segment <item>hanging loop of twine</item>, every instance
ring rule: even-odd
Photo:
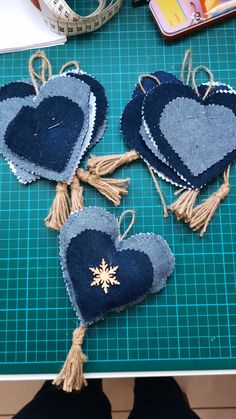
[[[139,76],[138,83],[143,94],[146,94],[146,90],[144,88],[142,84],[142,80],[145,78],[149,78],[155,80],[158,86],[159,85],[161,84],[159,79],[155,76],[151,74],[142,74]]]
[[[75,67],[78,72],[80,71],[80,63],[76,61],[68,61],[70,62],[66,62],[61,68],[59,74],[61,75],[67,68],[71,67]]]
[[[192,59],[191,50],[189,49],[187,49],[185,53],[184,58],[182,64],[181,70],[181,74],[180,78],[183,83],[187,85],[188,85],[190,80],[192,68]],[[186,81],[185,83],[185,76],[184,78],[186,67],[187,61],[188,63],[188,67]]]
[[[43,85],[46,81],[46,70],[48,73],[48,78],[52,78],[52,68],[50,62],[43,51],[38,51],[30,57],[28,69],[29,69],[29,72],[36,94],[38,93],[39,89],[37,81],[36,82],[37,78]],[[37,59],[41,59],[41,74],[38,73],[34,68],[34,63]]]
[[[75,175],[71,184],[70,183],[71,195],[71,201],[70,210],[71,212],[75,212],[83,208],[84,207],[83,198],[83,188],[80,184],[79,178]]]
[[[205,100],[210,92],[212,87],[214,83],[214,78],[213,74],[210,70],[210,69],[205,66],[201,65],[200,65],[195,68],[194,69],[192,73],[192,81],[193,87],[197,95],[200,96],[196,82],[196,74],[201,70],[205,71],[208,74],[209,78],[209,84],[207,89],[203,97],[203,100]]]
[[[124,210],[120,216],[118,223],[119,228],[120,230],[121,224],[124,218],[127,214],[131,214],[132,218],[131,217],[131,221],[127,228],[123,234],[124,235],[119,234],[119,238],[121,241],[125,238],[132,227],[135,221],[135,211],[133,210]]]

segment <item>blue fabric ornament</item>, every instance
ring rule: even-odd
[[[1,152],[6,159],[10,160],[19,167],[30,173],[59,182],[70,183],[80,160],[87,148],[90,141],[95,118],[95,102],[91,96],[89,86],[80,81],[63,76],[57,76],[48,80],[41,88],[36,96],[28,96],[23,99],[16,97],[9,101],[5,100],[1,105],[2,115],[11,113],[11,119],[6,127],[6,122],[1,120],[5,127],[4,136],[1,140]],[[90,105],[94,110],[90,112]],[[90,119],[91,112],[94,116]]]
[[[175,171],[187,184],[187,188],[169,208],[175,215],[178,220],[183,220],[195,231],[201,230],[199,235],[203,237],[214,214],[221,202],[229,194],[230,188],[229,181],[230,165],[235,161],[236,155],[236,93],[231,87],[220,82],[214,82],[213,76],[209,69],[203,66],[199,66],[194,69],[192,74],[193,88],[187,85],[169,84],[165,83],[155,87],[145,95],[142,110],[142,126],[140,131],[144,142],[151,152]],[[223,183],[219,190],[201,204],[194,206],[201,188],[222,173],[223,172]],[[210,77],[209,83],[197,86],[195,81],[196,73],[200,70],[204,70]]]
[[[149,75],[144,75],[142,78],[141,85],[136,86],[134,91],[132,100],[126,105],[121,117],[121,130],[125,140],[133,149],[137,151],[147,164],[151,166],[152,168],[159,176],[177,186],[186,187],[187,183],[178,176],[178,173],[165,163],[164,157],[153,153],[143,140],[140,130],[142,125],[142,108],[145,95],[155,87],[158,88],[157,82],[163,83],[183,84],[173,74],[162,71],[158,71]]]
[[[184,56],[181,74],[181,81],[165,72],[158,72],[143,76],[143,82],[136,86],[132,99],[126,106],[121,118],[121,128],[125,141],[140,154],[147,164],[154,180],[152,169],[163,179],[182,188],[183,193],[179,192],[179,199],[168,207],[176,216],[177,220],[184,220],[195,231],[202,228],[200,235],[203,236],[213,215],[220,203],[229,194],[229,168],[236,158],[236,93],[231,86],[221,82],[214,82],[213,76],[209,69],[203,66],[198,66],[192,72],[192,61],[189,49]],[[204,203],[194,207],[200,189],[223,172],[223,183],[219,190]],[[204,70],[210,77],[210,82],[196,86],[196,73],[200,70]],[[189,60],[187,78],[187,84],[183,84],[187,60]],[[188,85],[192,77],[193,89]],[[158,73],[159,83],[155,77]],[[160,189],[158,185],[158,190],[161,198]],[[167,216],[167,210],[163,214]]]
[[[80,70],[71,72],[69,70],[65,75],[81,80],[89,86],[91,91],[94,95],[96,99],[96,117],[92,137],[89,146],[90,149],[94,145],[103,137],[107,124],[108,101],[106,95],[105,89],[100,82],[90,75]]]
[[[164,84],[147,93],[143,106],[143,120],[148,130],[153,152],[161,152],[170,166],[185,179],[193,189],[201,187],[224,171],[227,166],[235,160],[236,156],[236,95],[231,91],[212,91],[204,100],[189,86]],[[150,144],[146,144],[151,148]]]
[[[82,365],[84,358],[81,348],[83,338],[87,327],[94,322],[103,319],[109,311],[119,312],[128,306],[140,302],[148,293],[157,293],[165,286],[167,279],[171,274],[174,268],[174,257],[166,241],[160,236],[150,233],[134,235],[124,240],[134,221],[134,211],[125,211],[122,215],[118,223],[113,215],[101,208],[89,207],[71,215],[60,231],[60,255],[63,274],[68,294],[72,305],[80,322],[79,328],[74,331],[72,347],[62,371],[56,379],[54,384],[63,385],[64,391],[71,391],[75,389],[79,390],[84,382],[82,370]],[[129,212],[133,215],[132,221],[125,233],[121,237],[120,226],[122,218]],[[72,374],[72,364],[76,355],[79,366]],[[80,345],[76,344],[80,341]]]
[[[69,62],[64,65],[59,75],[53,77],[50,63],[43,52],[38,52],[31,57],[29,64],[30,80],[14,82],[0,88],[0,152],[8,163],[11,169],[21,183],[27,184],[41,178],[57,181],[56,196],[48,216],[45,221],[48,228],[60,229],[71,211],[79,210],[83,205],[81,181],[88,183],[96,188],[116,205],[120,203],[121,196],[127,192],[126,184],[129,179],[102,179],[89,173],[77,167],[86,151],[103,138],[107,123],[107,117],[108,103],[104,87],[93,77],[81,71],[75,62]],[[37,73],[33,66],[34,60],[41,58],[41,74]],[[72,71],[67,69],[71,64],[76,65],[78,70]],[[67,185],[70,185],[71,195],[69,197]],[[50,76],[46,79],[46,70]]]
[[[6,128],[16,113],[20,110],[25,98],[29,97],[33,98],[35,94],[35,90],[33,84],[28,80],[21,80],[14,82],[12,82],[0,88],[0,116],[1,114],[0,123],[0,154],[3,144],[2,140],[5,134]],[[23,169],[21,169],[8,160],[8,163],[11,169],[21,183],[29,183],[33,181],[37,180],[38,177],[32,174],[27,172]],[[18,100],[16,101],[16,97]]]

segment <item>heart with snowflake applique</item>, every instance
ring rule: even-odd
[[[119,227],[115,217],[103,209],[95,207],[89,207],[71,215],[64,225],[60,233],[60,251],[61,263],[65,282],[71,302],[82,325],[87,325],[102,318],[111,310],[119,311],[129,305],[140,301],[146,294],[157,292],[165,285],[167,278],[172,272],[174,265],[174,258],[165,240],[160,236],[153,234],[137,234],[124,240],[120,239]]]
[[[72,345],[65,362],[60,372],[53,383],[67,392],[81,389],[86,383],[83,373],[83,364],[87,359],[81,349],[88,325],[105,317],[108,312],[113,311],[118,312],[130,305],[141,302],[148,293],[157,293],[165,286],[167,279],[174,269],[174,257],[166,241],[160,236],[150,233],[134,235],[124,240],[134,222],[134,211],[128,210],[122,213],[118,223],[113,215],[98,207],[87,207],[78,212],[72,213],[61,229],[60,236],[60,259],[64,280],[69,297],[80,323],[73,333]],[[132,221],[122,236],[120,232],[121,221],[127,213],[132,213]]]

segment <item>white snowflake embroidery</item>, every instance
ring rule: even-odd
[[[116,272],[118,268],[118,266],[113,267],[108,265],[104,259],[102,259],[102,261],[99,267],[92,268],[88,268],[93,272],[94,278],[91,284],[91,286],[98,286],[100,285],[103,290],[105,294],[107,294],[110,286],[113,285],[120,285],[120,283],[116,278]]]

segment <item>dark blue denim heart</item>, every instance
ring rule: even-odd
[[[183,176],[183,178],[195,188],[201,187],[220,174],[231,163],[236,159],[236,95],[230,91],[221,93],[215,88],[204,100],[199,96],[188,86],[183,86],[175,84],[164,84],[156,88],[146,95],[143,107],[143,117],[149,129],[157,150],[161,152],[174,170]],[[190,151],[187,156],[191,159],[196,171],[198,166],[206,168],[197,175],[191,170],[191,162],[187,164],[181,152],[177,153],[176,149],[183,150],[184,145],[177,144],[179,139],[181,142],[186,141],[186,146]],[[222,136],[216,135],[213,129],[216,125],[224,127]],[[182,124],[185,124],[186,128],[192,127],[192,131],[183,135],[184,130]],[[192,103],[196,111],[192,115],[190,109]],[[205,130],[206,120],[208,125]],[[213,128],[210,129],[211,123]]]
[[[29,174],[33,174],[60,182],[71,182],[75,171],[81,159],[89,144],[95,115],[95,106],[92,99],[89,86],[81,81],[63,76],[56,76],[43,85],[36,96],[16,97],[0,102],[1,115],[0,120],[0,151],[6,159],[11,161],[17,168]],[[90,119],[90,99],[92,110]]]
[[[138,85],[134,90],[132,100],[126,105],[121,118],[121,130],[125,140],[132,148],[136,150],[145,161],[147,163],[161,176],[178,186],[183,187],[187,187],[188,185],[173,169],[158,158],[148,147],[145,143],[140,133],[140,129],[142,122],[142,109],[143,101],[145,96]],[[173,83],[182,84],[173,74],[162,71],[159,71],[151,74],[158,78],[161,83]],[[148,92],[156,86],[156,81],[147,77],[142,80],[142,84],[146,92]]]
[[[60,233],[60,254],[63,273],[70,300],[82,324],[86,325],[104,317],[108,311],[114,310],[119,311],[128,305],[140,301],[146,294],[159,292],[165,286],[168,276],[172,273],[174,266],[174,259],[171,251],[165,240],[161,237],[151,233],[134,235],[124,240],[119,240],[119,229],[118,224],[114,216],[101,208],[95,207],[89,207],[71,215],[63,226]],[[106,275],[111,273],[115,283],[110,282]],[[97,281],[94,285],[95,277]]]
[[[136,301],[148,293],[153,280],[153,267],[147,255],[143,253],[132,250],[117,250],[110,236],[103,232],[92,230],[87,230],[71,240],[67,250],[67,264],[71,282],[73,288],[76,301],[76,305],[79,309],[81,318],[85,323],[89,323],[104,316],[109,311],[118,309]],[[103,259],[109,268],[118,266],[115,277],[119,284],[110,286],[106,294],[101,286],[91,286],[94,277],[90,268],[99,268]]]
[[[20,98],[24,98],[28,96],[35,95],[35,90],[33,86],[30,82],[24,81],[20,81],[12,82],[0,88],[0,102],[12,98],[16,98],[16,97]]]
[[[77,104],[64,97],[56,96],[43,99],[37,108],[27,106],[23,106],[17,115],[8,126],[5,136],[5,143],[12,152],[34,164],[39,165],[46,169],[55,171],[59,173],[64,170],[71,155],[71,151],[77,142],[78,136],[83,126],[84,118],[82,111]],[[63,138],[63,145],[60,143]]]
[[[66,76],[77,78],[85,82],[90,88],[96,99],[96,117],[92,137],[90,142],[89,147],[90,148],[95,144],[102,138],[107,125],[107,120],[108,102],[105,89],[98,80],[88,74],[81,72],[69,72],[65,74],[68,75]]]
[[[6,128],[11,120],[13,114],[15,117],[15,111],[14,106],[16,106],[18,111],[20,109],[25,98],[28,97],[34,98],[35,94],[35,89],[30,81],[18,80],[20,81],[12,82],[0,88],[0,114],[2,118],[0,120],[0,153]],[[11,169],[15,175],[22,183],[26,183],[31,182],[37,180],[37,176],[22,169],[11,163],[10,166]],[[6,112],[4,112],[4,107],[8,108]],[[20,101],[16,99],[21,99]]]
[[[126,106],[123,112],[121,119],[121,130],[125,140],[129,145],[133,149],[137,151],[147,164],[151,165],[151,166],[159,175],[177,186],[184,187],[188,187],[188,184],[182,179],[178,176],[177,172],[167,165],[156,156],[148,147],[145,143],[140,133],[141,122],[142,118],[142,108],[144,96],[136,95]]]

